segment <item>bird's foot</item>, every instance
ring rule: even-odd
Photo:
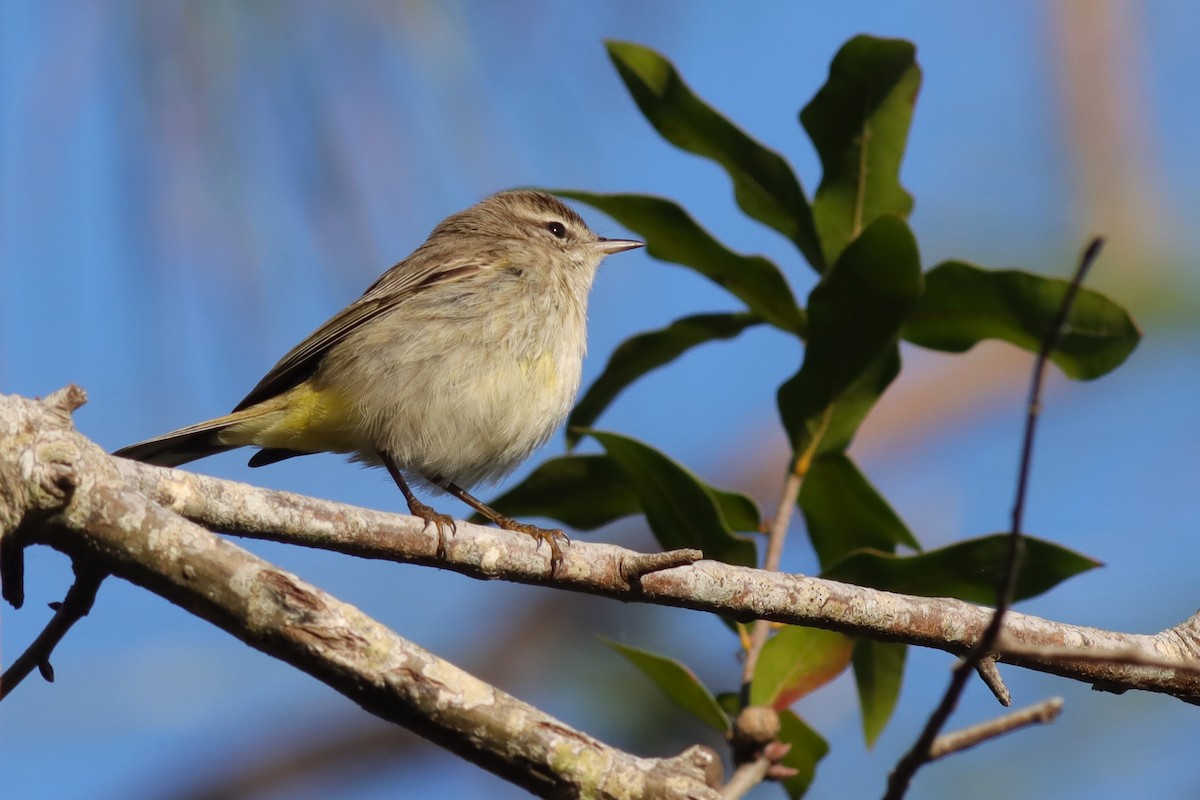
[[[439,559],[444,559],[446,555],[446,530],[447,526],[452,536],[456,531],[456,521],[450,515],[438,512],[430,506],[412,498],[408,503],[411,514],[424,520],[426,530],[431,523],[436,527],[438,540],[436,554]]]
[[[569,545],[571,539],[560,529],[549,529],[518,521],[505,517],[495,520],[498,526],[506,530],[520,532],[533,537],[536,542],[536,548],[540,548],[541,542],[546,542],[550,549],[550,574],[553,576],[562,562],[562,552],[559,542],[564,542]]]

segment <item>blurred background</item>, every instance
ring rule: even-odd
[[[1093,384],[1050,383],[1034,468],[1027,529],[1108,563],[1020,608],[1058,620],[1149,634],[1177,623],[1196,610],[1196,425],[1200,190],[1200,15],[1184,0],[873,4],[626,2],[352,2],[0,3],[0,391],[34,396],[77,382],[91,396],[75,423],[107,449],[226,412],[285,351],[415,247],[439,219],[501,188],[528,185],[675,196],[730,248],[776,258],[803,299],[815,277],[785,240],[736,212],[727,178],[714,165],[670,148],[640,117],[604,54],[604,38],[635,40],[664,52],[699,94],[792,161],[811,195],[820,169],[795,116],[822,83],[837,47],[858,32],[912,39],[925,74],[902,178],[917,200],[912,220],[927,268],[946,258],[1066,275],[1087,235],[1104,231],[1110,241],[1089,283],[1131,307],[1147,337],[1122,370]],[[233,798],[524,797],[524,792],[367,715],[346,699],[140,589],[109,580],[91,613],[55,652],[56,683],[31,678],[0,706],[0,792],[11,798]],[[361,608],[407,637],[605,741],[647,756],[673,755],[694,741],[720,744],[658,694],[596,634],[681,658],[718,691],[736,686],[737,642],[709,616],[462,578],[454,574],[251,542],[242,544]],[[1007,526],[1030,357],[998,344],[955,358],[906,349],[906,368],[854,445],[855,457],[928,548]],[[1196,709],[1160,696],[1099,694],[1078,683],[1006,669],[1018,706],[1061,693],[1067,710],[1055,726],[1020,733],[922,771],[913,796],[946,798],[1192,796],[1200,792]],[[625,392],[599,425],[649,441],[716,484],[746,491],[771,509],[786,460],[773,389],[797,368],[801,352],[777,332],[757,330],[696,352]],[[844,677],[796,707],[832,744],[809,797],[874,797],[944,687],[952,660],[940,652],[912,651],[898,713],[873,750],[864,748],[852,681]],[[694,274],[632,253],[605,263],[593,293],[587,383],[621,340],[686,314],[736,308],[731,298]],[[405,508],[387,476],[320,455],[250,472],[244,452],[197,462],[198,471],[380,509]],[[0,658],[8,664],[39,631],[70,582],[67,560],[42,548],[28,553],[26,608],[1,610]],[[1000,712],[984,687],[973,685],[951,727],[975,723]],[[642,526],[627,522],[594,535],[639,549],[655,547]],[[798,529],[784,568],[814,567]],[[625,233],[593,210],[579,209],[601,234]],[[509,482],[564,447],[559,437]]]

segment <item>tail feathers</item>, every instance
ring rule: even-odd
[[[158,466],[173,467],[204,457],[236,448],[242,445],[220,443],[219,438],[220,433],[237,422],[241,421],[242,415],[232,415],[200,423],[122,448],[114,452],[114,455]]]

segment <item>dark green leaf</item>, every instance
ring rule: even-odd
[[[638,496],[630,486],[623,470],[604,455],[569,455],[550,459],[538,467],[522,482],[491,502],[492,507],[513,518],[544,517],[557,520],[577,530],[590,531],[622,517],[640,513],[642,509]],[[477,514],[474,521],[483,521]]]
[[[833,263],[847,245],[878,217],[889,213],[906,218],[912,207],[912,198],[900,184],[899,173],[921,77],[915,58],[915,47],[908,41],[859,36],[846,43],[832,61],[828,80],[799,116],[815,146],[823,166],[823,177],[811,207],[827,263]]]
[[[926,274],[926,290],[908,321],[904,333],[906,339],[918,345],[951,352],[964,352],[980,341],[991,338],[1004,340],[1034,353],[1039,351],[1061,306],[1069,282],[1014,270],[989,270],[959,261],[946,261]],[[1051,360],[1072,378],[1086,380],[1101,376],[1120,365],[1136,346],[1142,334],[1126,310],[1099,293],[1084,288],[1077,295]]]
[[[740,693],[736,692],[723,692],[717,694],[716,697],[718,704],[727,715],[732,719],[741,711],[741,702]]]
[[[995,603],[997,585],[1007,560],[1009,534],[994,534],[916,555],[902,557],[874,551],[859,551],[851,554],[823,572],[825,578],[911,595],[953,597],[979,604]],[[1025,554],[1021,563],[1015,599],[1022,600],[1041,594],[1068,578],[1101,565],[1099,562],[1050,542],[1025,536]]]
[[[757,504],[749,497],[742,493],[725,490],[705,484],[715,499],[722,517],[729,528],[734,531],[745,532],[759,532],[761,523],[760,512]]]
[[[492,502],[492,507],[513,518],[544,517],[556,520],[577,530],[590,531],[621,518],[643,512],[640,499],[632,488],[623,469],[603,454],[561,456],[551,459],[541,465],[522,482]],[[723,517],[734,531],[758,531],[760,519],[757,505],[746,495],[709,486]],[[475,514],[473,521],[484,523],[485,519]]]
[[[866,413],[899,370],[898,335],[905,318],[923,290],[917,245],[905,223],[897,217],[885,216],[876,220],[846,249],[810,294],[808,342],[801,370],[781,387],[778,394],[780,412],[794,449],[802,460],[846,448]]]
[[[829,748],[825,740],[793,712],[787,710],[780,712],[781,731],[778,740],[791,744],[791,748],[781,761],[783,765],[796,770],[797,774],[783,781],[783,786],[792,800],[797,800],[805,794],[814,777],[817,764],[827,753]]]
[[[762,323],[762,318],[749,313],[695,315],[677,320],[664,329],[642,333],[627,340],[614,351],[604,370],[576,405],[567,422],[568,445],[573,446],[580,437],[571,429],[590,426],[623,389],[647,373],[674,360],[693,347],[710,341],[735,337],[748,327]]]
[[[813,461],[804,479],[799,496],[799,504],[804,516],[809,536],[822,566],[828,566],[855,549],[869,548],[890,552],[899,544],[920,551],[920,546],[904,523],[886,501],[865,478],[851,459],[843,452],[828,453]]]
[[[679,148],[712,160],[722,166],[732,179],[737,203],[747,215],[775,229],[793,241],[817,271],[823,271],[824,263],[813,222],[812,213],[799,181],[785,160],[750,137],[693,93],[670,62],[654,50],[633,43],[608,41],[607,46],[610,57],[642,113],[663,137]]]
[[[690,268],[723,287],[768,322],[788,332],[802,335],[805,327],[804,315],[798,306],[786,280],[776,265],[761,256],[746,256],[729,250],[695,222],[679,205],[667,199],[636,194],[602,194],[569,190],[549,190],[561,196],[586,203],[602,211],[644,239],[649,253],[656,258]]]
[[[893,713],[901,687],[907,650],[904,644],[863,639],[856,640],[852,661],[863,719],[864,736],[868,747],[872,747]]]
[[[757,661],[750,687],[750,705],[771,706],[777,710],[788,708],[800,698],[827,683],[841,673],[849,665],[854,640],[844,634],[807,627],[790,626],[777,631],[764,645]]]
[[[553,457],[489,505],[510,517],[546,517],[568,525],[576,530],[593,530],[621,518],[642,513],[642,501],[630,486],[624,470],[605,455]],[[709,486],[722,515],[733,530],[758,531],[758,505],[744,494]],[[474,515],[471,521],[481,523],[487,522],[479,515]]]
[[[723,734],[728,732],[730,725],[729,719],[710,691],[703,685],[692,671],[676,660],[609,640],[605,640],[607,644],[623,655],[648,677],[673,702],[705,723]]]
[[[735,533],[712,489],[679,464],[641,442],[612,433],[588,431],[605,449],[612,460],[622,468],[628,481],[640,499],[648,523],[658,542],[666,549],[699,548],[708,558],[745,566],[753,566],[756,560],[756,549],[753,542]]]

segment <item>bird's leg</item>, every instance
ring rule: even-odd
[[[449,515],[437,512],[431,507],[419,501],[407,484],[390,453],[380,450],[378,454],[396,484],[404,496],[411,514],[425,520],[425,528],[431,523],[435,525],[438,537],[437,557],[442,558],[446,557],[445,534],[445,529],[448,525],[452,536],[456,531],[456,521]]]
[[[454,483],[447,482],[442,485],[445,490],[468,505],[502,529],[524,533],[533,537],[539,546],[544,541],[548,543],[551,553],[551,574],[553,575],[562,561],[562,552],[559,544],[560,540],[569,544],[571,539],[560,529],[548,529],[517,521],[504,515],[480,501]]]

